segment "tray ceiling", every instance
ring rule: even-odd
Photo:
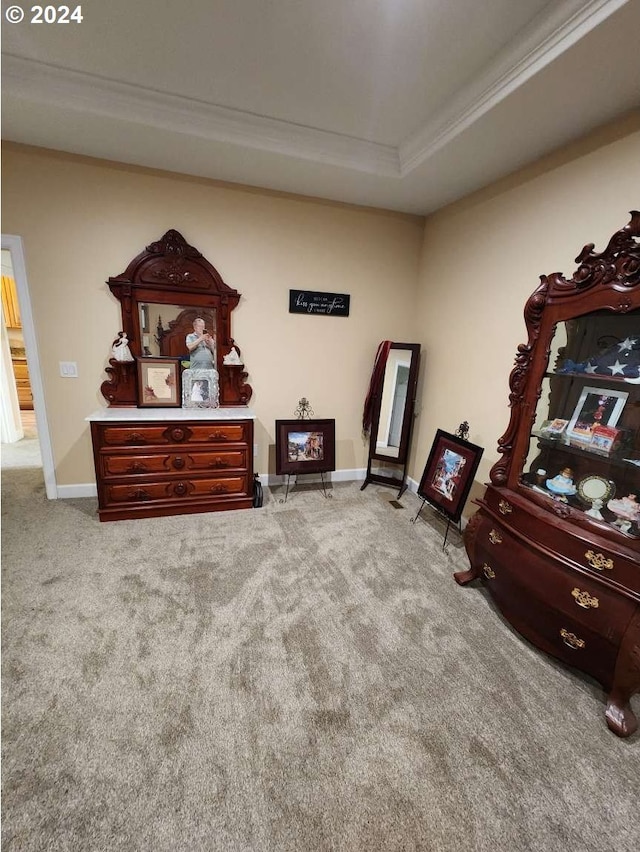
[[[284,191],[426,215],[640,105],[640,61],[636,38],[640,28],[640,0],[482,0],[258,0],[192,0],[176,7],[147,0],[90,0],[82,3],[82,24],[3,24],[2,97],[4,139],[102,158]]]

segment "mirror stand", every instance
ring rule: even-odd
[[[367,472],[361,491],[371,482],[398,488],[398,499],[407,488],[406,477],[409,451],[413,420],[420,355],[420,345],[384,341],[378,349],[369,390],[371,409],[370,439]]]

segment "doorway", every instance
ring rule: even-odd
[[[3,275],[8,272],[14,283],[15,305],[3,304],[2,331],[2,345],[3,353],[0,389],[2,408],[2,467],[42,467],[46,494],[49,499],[57,499],[57,489],[51,444],[44,399],[37,345],[21,237],[3,234],[1,246]],[[18,371],[23,380],[19,388],[13,365],[20,367]],[[5,313],[15,311],[8,320],[12,328],[7,328]],[[24,376],[28,376],[28,389],[24,382]]]

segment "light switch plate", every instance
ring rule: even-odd
[[[73,377],[78,377],[77,364],[76,362],[59,362],[61,376],[70,378]]]

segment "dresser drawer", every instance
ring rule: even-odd
[[[105,507],[130,503],[146,503],[155,501],[180,500],[188,501],[198,498],[206,498],[230,496],[245,496],[249,494],[248,476],[246,474],[200,478],[202,479],[143,480],[125,484],[104,484]]]
[[[518,631],[536,645],[559,659],[588,673],[595,678],[606,688],[610,688],[620,645],[615,643],[571,617],[550,607],[548,603],[532,595],[530,590],[515,583],[509,587],[505,597],[505,587],[496,587],[492,595],[511,623]]]
[[[163,452],[127,454],[104,454],[100,458],[103,476],[112,478],[126,476],[144,476],[161,473],[175,474],[181,471],[190,472],[202,472],[232,469],[243,470],[248,469],[248,449],[244,447],[223,449],[180,452]]]
[[[119,424],[99,427],[101,433],[100,440],[101,445],[117,447],[174,444],[208,444],[247,443],[250,437],[249,433],[250,425],[246,422],[222,422],[219,421],[205,424],[193,422],[167,425],[162,423],[146,425],[138,424]]]
[[[483,502],[505,527],[525,537],[549,552],[561,554],[565,560],[597,576],[604,576],[616,583],[640,594],[640,541],[627,538],[619,543],[587,533],[569,520],[560,524],[549,523],[549,512],[528,502],[524,508],[519,502],[522,498],[515,499],[493,488],[489,488]],[[565,504],[557,503],[558,512],[578,513],[577,509],[568,509]]]
[[[537,549],[534,543],[526,545],[490,518],[483,518],[479,527],[476,540],[476,558],[486,580],[496,586],[508,588],[513,583],[533,596],[542,596],[554,610],[564,613],[575,622],[600,633],[611,642],[619,641],[624,633],[638,604],[624,595],[617,593],[598,581],[568,567]]]

